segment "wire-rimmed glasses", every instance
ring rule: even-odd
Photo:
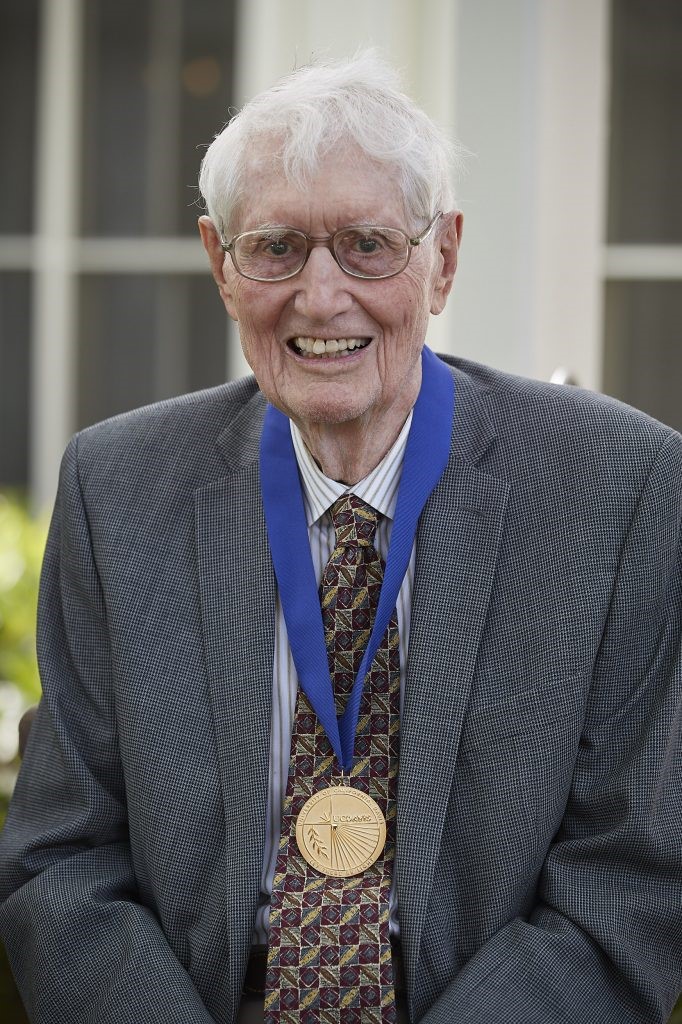
[[[341,270],[353,277],[368,279],[386,279],[401,273],[408,265],[413,248],[425,240],[442,214],[438,212],[420,234],[412,237],[399,228],[363,224],[346,226],[327,236],[310,236],[299,230],[284,225],[239,233],[227,242],[221,235],[221,247],[229,254],[238,273],[251,280],[266,282],[282,281],[295,276],[304,268],[313,247],[320,245],[327,247]]]

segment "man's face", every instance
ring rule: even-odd
[[[325,246],[314,247],[302,272],[281,282],[256,282],[238,275],[229,255],[223,253],[211,222],[203,217],[199,226],[227,312],[238,322],[243,351],[265,397],[299,425],[359,421],[364,425],[396,419],[396,433],[416,398],[420,384],[420,357],[430,312],[442,311],[454,274],[462,215],[450,214],[440,218],[428,239],[413,250],[408,267],[396,277],[380,280],[357,279],[343,272]],[[230,233],[287,225],[313,236],[326,236],[351,224],[372,224],[401,228],[411,235],[420,232],[427,222],[408,223],[400,189],[391,173],[355,152],[327,156],[310,187],[302,191],[287,183],[279,170],[264,158],[248,177],[248,192]],[[312,355],[299,351],[298,338],[357,342],[355,348],[345,347],[345,354]]]

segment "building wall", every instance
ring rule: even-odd
[[[447,310],[431,322],[430,345],[533,377],[569,377],[637,403],[677,426],[682,426],[679,402],[682,252],[679,222],[668,212],[679,205],[675,173],[681,145],[674,96],[679,94],[682,7],[672,0],[465,0],[119,0],[6,0],[0,11],[0,126],[13,158],[3,163],[0,196],[0,430],[13,440],[0,459],[0,485],[28,483],[37,506],[51,503],[60,455],[72,431],[114,412],[245,372],[238,341],[215,294],[195,228],[194,186],[202,149],[233,107],[313,56],[344,56],[373,44],[403,70],[407,88],[434,118],[458,136],[469,152],[466,172],[455,185],[466,221],[459,271]],[[646,193],[638,230],[628,234],[629,212]]]

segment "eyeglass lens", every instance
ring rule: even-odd
[[[342,269],[355,276],[371,278],[391,276],[404,268],[408,252],[408,239],[399,229],[376,227],[351,227],[337,232],[333,239],[334,252]],[[304,266],[308,249],[307,238],[303,233],[293,230],[271,230],[247,232],[235,239],[234,254],[237,265],[241,272],[248,276],[265,280],[275,280],[293,275]]]

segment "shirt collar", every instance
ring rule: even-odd
[[[323,474],[308,449],[297,426],[290,419],[290,428],[301,481],[306,518],[308,527],[321,518],[341,495],[351,492],[366,502],[385,517],[392,520],[394,516],[406,445],[412,421],[412,410],[394,444],[378,465],[363,479],[351,487],[331,479]]]

